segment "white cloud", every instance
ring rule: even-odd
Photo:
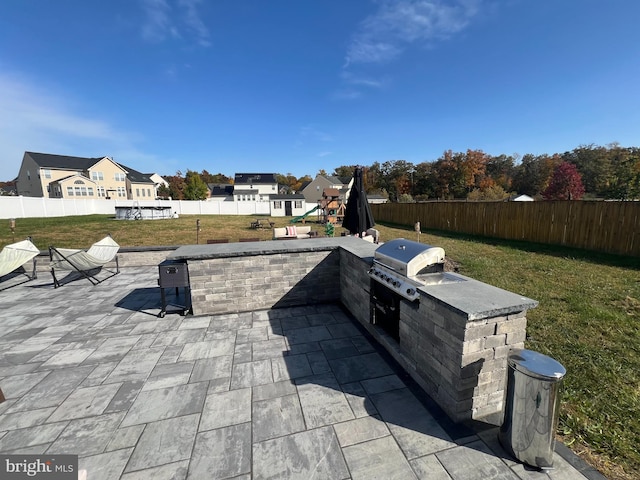
[[[207,47],[211,45],[209,32],[200,15],[198,8],[202,0],[173,0],[173,4],[170,0],[140,0],[145,16],[141,32],[142,37],[147,41],[155,43],[161,43],[168,39],[184,39],[188,41],[195,41],[199,46]]]
[[[209,38],[209,32],[199,15],[197,7],[201,2],[201,0],[180,0],[179,5],[185,9],[184,21],[188,29],[193,32],[199,45],[206,47],[211,45]]]
[[[341,74],[341,78],[347,83],[353,85],[369,87],[374,88],[382,88],[386,82],[376,79],[370,77],[360,76],[348,71],[343,71]]]
[[[152,42],[163,42],[168,36],[175,38],[179,37],[178,31],[171,18],[171,8],[169,4],[166,0],[142,0],[142,5],[145,12],[145,22],[142,26],[142,37],[146,40]]]
[[[317,157],[323,157],[328,156],[333,154],[333,152],[329,151],[322,151],[324,152],[319,152],[317,155]]]
[[[151,165],[154,157],[139,150],[134,144],[140,140],[138,136],[120,129],[101,119],[99,113],[93,116],[77,112],[76,102],[63,94],[57,94],[37,85],[28,79],[0,74],[0,91],[4,92],[0,97],[0,163],[3,167],[0,178],[6,179],[16,174],[25,151],[37,151],[49,153],[91,157],[105,155],[116,156],[133,167],[135,162],[147,162]]]
[[[363,21],[352,39],[347,51],[345,65],[387,62],[400,55],[406,46],[415,43],[425,43],[446,38],[464,29],[479,11],[478,4],[480,0],[381,0],[377,11]]]

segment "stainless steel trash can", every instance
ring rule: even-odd
[[[499,439],[505,450],[523,463],[542,469],[553,469],[553,456],[555,444],[555,433],[558,423],[559,397],[559,388],[567,370],[557,361],[540,353],[524,349],[512,349],[508,357],[508,371],[505,413],[504,420],[499,432]]]

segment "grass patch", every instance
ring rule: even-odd
[[[252,229],[251,222],[259,218],[263,223],[272,220],[277,228],[289,225],[290,218],[258,216],[216,215],[184,216],[174,219],[132,221],[115,219],[113,215],[89,215],[65,217],[17,219],[15,235],[8,228],[0,230],[0,246],[32,236],[34,244],[43,251],[51,245],[64,248],[77,248],[86,247],[110,233],[117,242],[124,247],[197,244],[205,244],[208,239],[227,239],[232,242],[237,242],[241,238],[257,238],[261,240],[272,240],[272,228]],[[308,223],[314,230],[324,234],[324,226],[316,223]],[[196,220],[200,220],[200,232],[196,228]]]
[[[442,232],[421,234],[421,242],[443,247],[448,257],[460,264],[460,273],[539,301],[539,307],[528,312],[527,348],[552,356],[567,368],[563,389],[558,436],[575,451],[611,479],[640,478],[640,382],[640,259],[595,253],[560,247],[473,237]],[[146,221],[117,221],[106,215],[16,220],[15,241],[31,235],[36,245],[43,250],[50,245],[61,247],[87,247],[109,232],[123,246],[183,245],[196,243],[196,220],[200,219],[199,244],[210,238],[226,238],[232,241],[252,237],[269,240],[273,237],[271,229],[255,230],[250,228],[251,221],[258,217],[234,216],[184,216],[178,219]],[[379,225],[382,241],[401,237],[416,240],[418,235],[411,229],[392,225]],[[12,242],[13,238],[8,226],[0,231],[0,247]],[[272,218],[278,227],[287,225],[290,218]],[[323,225],[310,223],[313,230],[324,233]],[[343,229],[336,228],[337,236]]]

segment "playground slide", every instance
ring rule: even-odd
[[[318,205],[304,214],[300,216],[294,217],[291,219],[290,223],[296,223],[304,219],[309,215],[317,210],[317,209],[321,207]]]

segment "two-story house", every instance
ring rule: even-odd
[[[157,195],[157,185],[148,174],[144,174],[116,162],[108,157],[87,158],[31,152],[25,152],[17,180],[18,195],[34,197],[65,198],[153,200]]]
[[[236,173],[234,179],[234,186],[233,195],[235,201],[249,201],[268,202],[270,199],[270,195],[278,195],[278,183],[276,179],[276,174],[272,173]]]
[[[327,176],[318,174],[315,179],[303,186],[300,192],[303,194],[308,203],[316,203],[323,199],[323,191],[326,189],[337,189],[346,199],[347,193],[351,185],[352,178],[342,178],[334,176]]]

